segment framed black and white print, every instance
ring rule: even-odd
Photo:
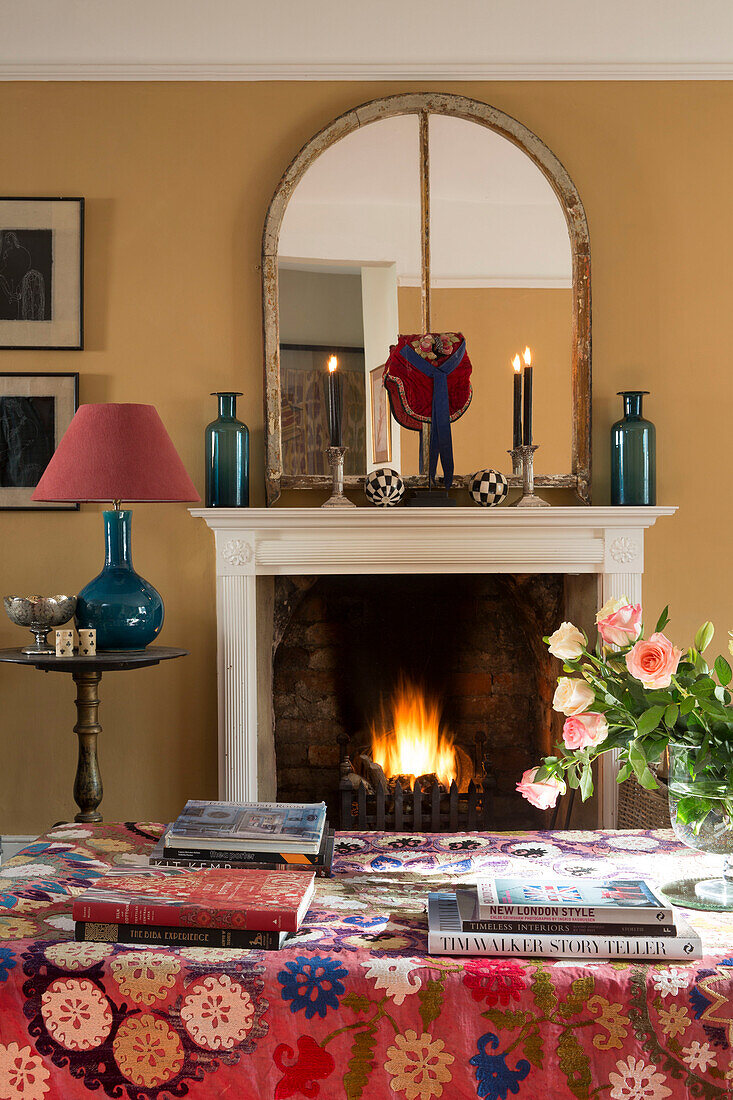
[[[0,349],[81,349],[83,345],[83,242],[84,200],[80,198],[0,198]]]
[[[0,510],[78,510],[79,504],[33,502],[31,496],[78,407],[78,373],[1,373],[0,378]]]

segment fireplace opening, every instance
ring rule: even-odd
[[[285,801],[326,800],[332,820],[339,821],[342,762],[375,793],[383,775],[388,806],[419,786],[423,800],[430,797],[430,784],[434,782],[446,816],[453,788],[464,812],[469,788],[479,796],[473,828],[512,829],[538,827],[545,819],[514,792],[517,780],[556,739],[559,729],[551,704],[558,667],[541,639],[554,629],[565,613],[565,578],[561,575],[481,575],[340,576],[275,578],[273,707],[278,799]],[[485,780],[491,779],[491,797],[483,798]]]

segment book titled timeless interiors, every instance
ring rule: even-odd
[[[515,933],[492,932],[484,933],[464,931],[455,893],[432,893],[428,897],[428,950],[430,954],[539,957],[570,958],[696,959],[702,956],[701,941],[695,932],[679,919],[675,935],[626,935],[622,925],[618,934],[590,935],[555,931],[538,934],[522,931],[519,923]]]
[[[166,848],[193,850],[214,848],[220,851],[290,850],[295,852],[318,853],[326,821],[326,803],[313,804],[212,802],[189,800],[181,813],[165,835]]]
[[[72,913],[75,921],[131,925],[146,925],[170,927],[205,927],[238,930],[297,932],[314,892],[315,874],[236,870],[213,868],[197,870],[158,867],[131,874],[110,874],[104,877],[101,885],[87,891],[74,900]]]

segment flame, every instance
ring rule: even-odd
[[[523,359],[526,366],[531,366],[532,358],[531,351],[528,345],[523,352]]]
[[[382,705],[379,725],[372,725],[372,759],[381,766],[388,777],[396,775],[410,775],[412,783],[420,775],[435,773],[441,783],[447,786],[457,777],[456,759],[452,735],[441,728],[441,709],[438,701],[426,695],[420,687],[403,679],[399,683],[386,708]]]
[[[512,360],[512,365],[515,373],[519,373],[521,370],[521,362],[520,357],[517,353]]]
[[[328,372],[332,373],[337,370],[338,366],[338,360],[336,356],[332,355],[328,361]]]

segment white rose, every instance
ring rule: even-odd
[[[560,677],[558,681],[556,690],[553,699],[553,709],[568,716],[575,716],[587,710],[594,702],[595,694],[591,686],[585,680]]]
[[[586,641],[584,634],[570,622],[563,622],[559,628],[550,636],[548,646],[550,653],[562,660],[573,660],[580,657]]]

